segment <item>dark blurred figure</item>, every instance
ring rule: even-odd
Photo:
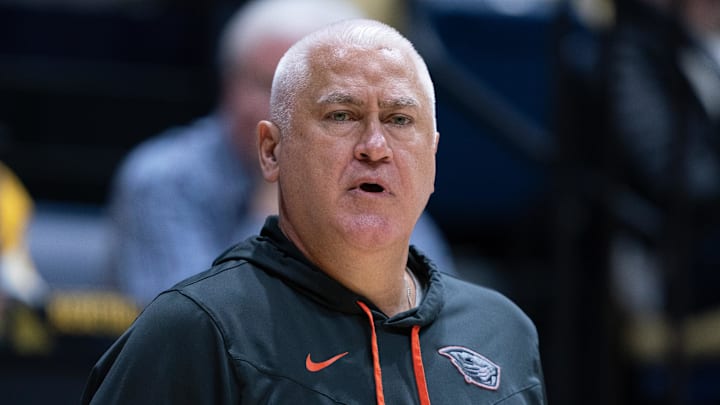
[[[717,290],[720,285],[720,134],[720,0],[624,0],[616,2],[617,20],[608,42],[602,65],[605,74],[602,80],[607,117],[608,175],[613,188],[605,200],[615,221],[609,247],[612,297],[625,317],[621,337],[635,379],[629,388],[633,401],[656,401],[660,403],[718,403],[720,391],[716,383],[720,377],[720,295]]]
[[[614,7],[611,0],[575,0],[562,3],[555,18],[554,69],[555,76],[553,128],[557,141],[555,168],[556,189],[554,194],[555,220],[551,233],[554,243],[553,292],[550,296],[552,321],[545,337],[547,380],[550,402],[560,404],[619,404],[620,390],[616,350],[615,323],[609,291],[608,261],[609,214],[604,202],[606,184],[600,178],[606,167],[606,133],[603,123],[603,103],[601,76],[601,58],[603,46],[614,21]]]
[[[556,52],[558,79],[556,128],[559,143],[556,244],[558,292],[554,307],[554,354],[548,355],[548,387],[551,399],[560,403],[719,403],[720,391],[714,382],[720,380],[720,295],[716,292],[720,282],[720,200],[720,0],[620,0],[607,2],[611,7],[608,24],[595,25],[572,12],[561,14]],[[577,0],[568,4],[588,4],[592,2]]]

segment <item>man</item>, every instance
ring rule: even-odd
[[[209,266],[218,254],[233,244],[259,232],[266,216],[277,212],[275,185],[265,185],[257,168],[255,129],[257,122],[268,116],[270,87],[277,62],[290,45],[311,31],[335,21],[363,16],[361,11],[347,2],[338,0],[262,0],[249,2],[231,18],[221,37],[219,55],[222,94],[218,111],[183,128],[176,128],[149,140],[133,150],[118,172],[110,203],[116,244],[113,260],[118,287],[144,306],[160,292],[181,280]],[[444,272],[454,272],[449,250],[439,230],[425,214],[413,237],[413,243],[433,254]]]
[[[434,188],[435,158],[439,136],[435,129],[434,92],[427,68],[411,44],[395,30],[379,22],[361,19],[341,22],[315,32],[294,45],[281,59],[272,84],[270,120],[258,123],[258,149],[264,179],[278,183],[279,216],[269,218],[260,236],[243,242],[219,258],[212,269],[186,280],[158,296],[124,335],[106,353],[93,370],[82,403],[112,404],[116,403],[309,404],[499,404],[541,404],[545,402],[536,331],[531,321],[511,302],[499,294],[439,272],[429,259],[409,245],[410,235]]]

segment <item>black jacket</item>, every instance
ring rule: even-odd
[[[260,236],[241,243],[218,258],[211,269],[182,282],[157,297],[118,341],[105,353],[93,370],[81,402],[99,404],[404,404],[426,403],[441,404],[545,404],[543,381],[535,327],[519,308],[498,293],[443,275],[412,247],[408,264],[425,286],[425,298],[417,308],[388,318],[371,303],[342,286],[309,262],[281,232],[275,218],[270,218]]]

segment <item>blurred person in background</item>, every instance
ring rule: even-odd
[[[249,2],[233,15],[221,36],[219,46],[219,71],[221,82],[221,95],[217,111],[184,127],[172,129],[141,144],[129,154],[116,175],[110,203],[116,243],[113,260],[119,288],[142,305],[147,304],[156,294],[211,264],[216,255],[234,243],[259,232],[266,215],[277,213],[276,186],[262,181],[258,170],[255,143],[256,124],[268,115],[271,82],[277,62],[290,45],[306,34],[328,23],[364,15],[353,3],[336,0],[262,0]],[[439,229],[428,215],[423,215],[413,235],[413,243],[433,257],[444,271],[454,272],[450,251]]]

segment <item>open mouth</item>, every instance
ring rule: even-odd
[[[381,185],[374,183],[362,183],[359,187],[362,191],[374,193],[381,193],[385,191],[385,190]]]

